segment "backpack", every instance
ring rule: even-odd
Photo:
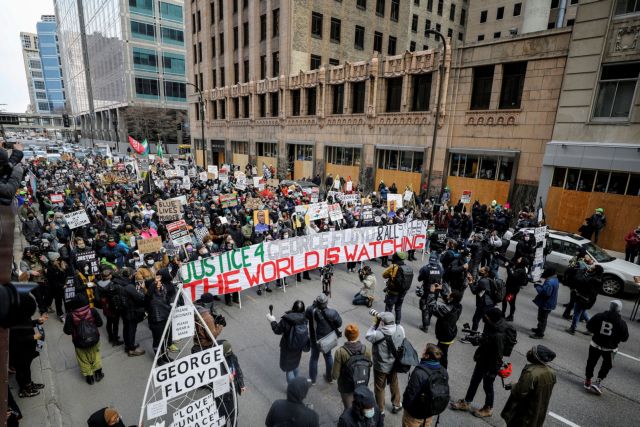
[[[513,349],[517,343],[517,332],[515,328],[511,324],[507,324],[507,327],[505,331],[505,336],[503,348],[503,355],[508,357],[511,356]]]
[[[418,396],[414,405],[421,411],[418,418],[426,418],[440,414],[448,407],[450,400],[449,378],[446,370],[442,367],[437,370],[426,369],[418,364],[413,372],[419,369],[428,374],[428,380]]]
[[[385,335],[384,341],[386,340],[388,349],[394,357],[394,361],[392,371],[400,373],[408,373],[412,366],[417,366],[420,360],[416,351],[410,342],[405,336],[400,347],[396,348],[390,335]]]
[[[503,280],[499,278],[491,279],[491,287],[490,292],[492,300],[497,304],[505,299],[506,293],[506,284]]]
[[[344,347],[350,357],[341,369],[340,377],[342,378],[349,389],[353,390],[360,385],[368,387],[371,372],[372,362],[365,357],[364,350],[354,354],[349,351],[346,347]]]
[[[93,314],[89,311],[89,315],[80,319],[76,322],[74,318],[74,329],[73,342],[76,347],[81,348],[89,348],[98,343],[100,336]]]
[[[123,297],[121,293],[121,286],[112,281],[104,288],[103,293],[107,300],[109,305],[115,313],[119,313],[125,310],[125,305]]]
[[[310,340],[308,328],[306,323],[295,323],[297,324],[292,324],[289,330],[287,338],[287,347],[289,350],[300,351],[304,351],[306,352],[310,350]]]
[[[403,264],[396,267],[398,267],[395,278],[393,278],[392,283],[392,290],[401,294],[407,293],[411,287],[413,279],[414,274],[412,268],[409,266]]]

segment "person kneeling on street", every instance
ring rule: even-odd
[[[374,299],[375,288],[377,283],[376,277],[371,270],[370,266],[364,266],[359,272],[359,277],[362,284],[362,287],[359,292],[355,294],[352,303],[354,305],[366,305],[367,307],[371,307],[373,303]]]

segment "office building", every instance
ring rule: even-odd
[[[56,20],[54,15],[42,15],[41,20],[36,25],[38,40],[39,53],[41,61],[48,107],[47,111],[59,114],[65,112],[65,92],[57,34],[57,27]]]
[[[188,139],[188,122],[186,113],[185,66],[185,44],[182,0],[55,0],[55,4],[62,61],[70,107],[85,140],[104,141],[121,152],[129,135],[139,140],[148,139],[152,150],[159,139],[165,146],[165,152],[174,153],[179,151],[183,138]]]
[[[44,111],[48,111],[48,103],[46,100],[46,91],[44,83],[44,78],[42,70],[42,65],[39,54],[37,36],[35,33],[21,32],[20,35],[25,73],[29,94],[30,103],[28,108],[28,112]]]

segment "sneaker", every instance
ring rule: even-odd
[[[140,348],[136,348],[136,349],[128,351],[127,350],[127,355],[130,357],[140,356],[145,354],[145,350]]]
[[[586,390],[590,390],[592,384],[591,379],[585,379],[583,385]]]
[[[327,383],[332,384],[334,383],[333,378],[330,376],[325,376],[325,381],[326,379]]]
[[[179,347],[178,349],[177,345],[172,343],[168,348],[169,351],[175,353],[175,352],[179,352]]]
[[[419,329],[425,333],[428,333],[428,330],[429,328],[425,326],[420,326]]]
[[[40,394],[40,392],[39,390],[29,389],[19,390],[19,397],[21,398],[25,398],[32,397],[36,396]]]
[[[403,408],[401,406],[397,406],[393,405],[392,410],[392,414],[396,414],[402,410]]]
[[[271,293],[272,292],[272,288],[271,290],[268,286],[266,289],[265,287],[265,291],[268,293]]]
[[[465,344],[469,344],[470,342],[469,340],[463,337],[464,338],[460,338],[459,341],[461,343]]]
[[[473,415],[477,417],[482,418],[491,417],[492,415],[492,408],[487,406],[483,406],[481,409],[473,411]]]
[[[538,329],[536,326],[535,328],[531,328],[530,330],[535,333],[538,333]]]
[[[463,399],[460,399],[460,400],[450,403],[450,409],[455,410],[465,411],[469,411],[471,408],[470,404]]]
[[[32,390],[40,390],[44,388],[46,386],[43,384],[37,383],[33,383],[33,382],[27,387]]]
[[[257,295],[260,296],[262,295],[262,290],[258,289],[257,291]]]
[[[598,395],[602,395],[601,383],[601,379],[597,379],[594,383],[591,384],[590,389],[592,391],[596,394]]]
[[[567,328],[566,330],[565,328],[565,332],[569,333],[569,334],[573,335],[575,334],[575,330],[572,328]]]

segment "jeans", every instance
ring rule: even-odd
[[[391,394],[392,404],[395,406],[401,406],[401,396],[396,372],[386,373],[381,372],[374,369],[374,392],[376,401],[382,413],[385,409],[385,388],[387,383],[389,383]]]
[[[477,331],[481,320],[489,309],[493,308],[492,306],[488,306],[484,305],[482,306],[477,306],[475,310],[474,314],[472,318],[472,329],[473,331]]]
[[[625,248],[625,261],[632,262],[634,262],[635,258],[638,253],[638,248]]]
[[[600,357],[602,357],[603,361],[599,371],[597,378],[602,379],[606,378],[608,373],[612,367],[612,361],[613,351],[603,351],[596,348],[590,345],[589,348],[588,358],[586,366],[585,375],[587,379],[592,379],[595,367]]]
[[[353,305],[367,305],[369,300],[370,299],[364,296],[359,293],[358,293],[354,295],[352,302]]]
[[[475,396],[477,389],[481,382],[483,383],[483,387],[485,394],[485,406],[493,408],[494,394],[493,384],[497,374],[494,372],[489,372],[489,368],[479,365],[481,364],[476,364],[473,372],[467,392],[464,400],[469,403],[472,402]]]
[[[309,364],[309,375],[312,382],[316,382],[318,371],[318,364],[320,352],[317,346],[312,344],[311,348]],[[333,365],[333,358],[330,350],[329,352],[323,354],[324,359],[325,363],[325,378],[331,378],[331,376]]]
[[[296,368],[291,371],[285,371],[287,383],[289,383],[298,376],[299,372],[299,368]]]
[[[115,341],[119,338],[119,328],[120,316],[116,314],[115,316],[106,316],[106,326],[108,337],[110,342]]]
[[[451,344],[444,343],[439,341],[436,346],[441,350],[442,354],[440,361],[440,364],[446,369],[448,366],[448,351]]]
[[[572,322],[571,327],[572,331],[576,329],[579,322],[581,320],[589,321],[590,317],[587,311],[587,309],[583,308],[580,304],[576,302],[574,306],[574,313]]]
[[[569,300],[563,313],[563,317],[568,318],[571,316],[572,309],[574,308],[575,302],[575,292],[572,290],[570,294],[570,300]]]
[[[149,327],[152,333],[152,346],[155,353],[159,351],[160,355],[166,357],[166,346],[167,342],[172,343],[171,332],[171,327],[169,327],[167,332],[167,336],[165,340],[161,340],[165,325],[167,321],[155,322],[149,321]]]
[[[123,339],[125,347],[125,351],[132,351],[136,349],[135,340],[138,322],[124,318],[123,321]]]
[[[402,306],[404,298],[404,295],[394,295],[388,294],[385,298],[385,311],[390,312],[395,306],[395,320],[396,324],[400,324],[401,320],[401,314]]]
[[[547,320],[551,310],[545,310],[541,308],[538,308],[537,322],[537,328],[536,335],[540,336],[544,336],[544,333],[546,329],[547,324]]]

